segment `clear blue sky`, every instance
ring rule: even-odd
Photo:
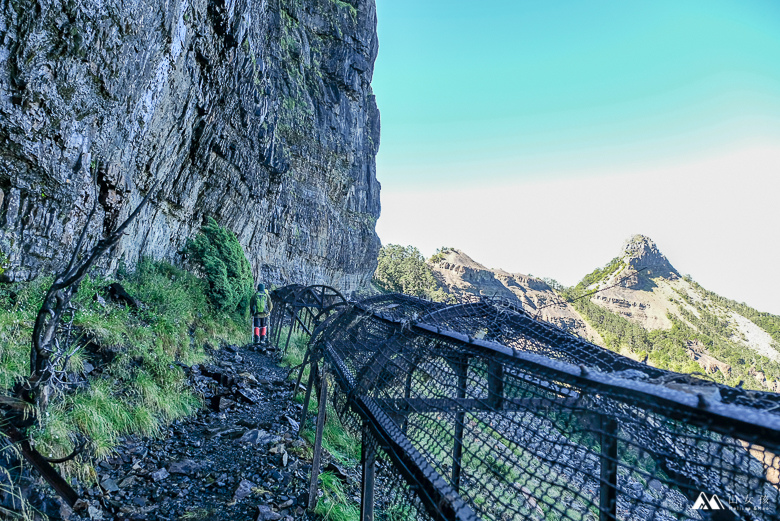
[[[555,278],[569,285],[618,254],[623,240],[635,232],[650,235],[678,268],[716,292],[780,315],[780,277],[776,277],[780,210],[780,2],[774,0],[598,1],[549,1],[377,0],[380,47],[373,84],[382,116],[382,134],[378,165],[384,209],[377,228],[383,243],[415,244],[428,256],[438,245],[457,246],[488,266]]]

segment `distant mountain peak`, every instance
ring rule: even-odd
[[[469,255],[458,249],[454,248],[445,248],[440,254],[438,258],[434,257],[436,262],[443,262],[452,266],[461,266],[479,270],[489,270],[485,266],[471,258]]]
[[[675,279],[680,278],[680,275],[665,256],[658,248],[654,241],[645,235],[637,234],[628,239],[624,245],[622,257],[625,263],[631,268],[637,270],[645,268],[645,274],[649,277],[656,277],[660,276],[669,279]]]

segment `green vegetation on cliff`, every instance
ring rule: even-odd
[[[731,370],[726,375],[719,370],[709,374],[713,379],[731,385],[737,385],[743,381],[745,388],[764,389],[754,377],[755,371],[761,371],[769,381],[780,380],[780,364],[769,359],[731,340],[732,330],[728,324],[701,304],[687,298],[687,302],[695,307],[697,314],[681,309],[682,319],[671,315],[672,328],[667,330],[647,330],[640,325],[602,307],[585,298],[576,300],[577,293],[589,285],[582,282],[574,288],[565,290],[564,294],[583,317],[604,339],[606,347],[616,351],[627,350],[641,359],[647,356],[649,362],[656,367],[684,373],[700,373],[705,370],[691,356],[689,346],[693,343],[705,348],[707,353],[716,359],[729,365]],[[715,295],[707,292],[710,297]]]
[[[441,302],[447,302],[451,297],[439,287],[431,269],[427,264],[418,249],[414,247],[390,244],[382,247],[379,253],[377,268],[374,275],[374,280],[380,288],[392,292],[397,292]]]
[[[142,260],[132,272],[120,270],[118,277],[124,287],[140,304],[137,308],[109,301],[106,287],[116,279],[98,276],[88,277],[82,282],[74,301],[73,329],[75,342],[84,346],[69,361],[69,370],[86,378],[73,390],[63,390],[51,402],[46,415],[30,433],[38,450],[49,457],[63,457],[71,451],[77,432],[88,440],[88,453],[100,458],[110,454],[120,435],[135,433],[154,436],[162,434],[163,426],[174,419],[191,414],[200,406],[200,399],[187,390],[182,366],[200,362],[206,358],[205,345],[223,342],[237,343],[245,341],[246,326],[231,316],[214,308],[207,298],[208,284],[194,275],[163,262]],[[30,341],[35,318],[50,280],[41,278],[33,282],[0,285],[0,386],[6,394],[16,381],[29,375]],[[64,465],[66,473],[78,473],[84,479],[91,476],[87,459]]]
[[[760,312],[744,303],[725,298],[703,288],[689,277],[684,278],[688,282],[704,296],[728,309],[737,313],[750,320],[771,335],[774,341],[780,344],[780,316],[775,315],[765,312]]]
[[[200,233],[193,239],[188,240],[184,251],[202,270],[209,285],[207,295],[214,308],[221,312],[236,313],[241,317],[246,314],[253,289],[253,280],[250,264],[235,234],[217,224],[213,218],[209,216]]]
[[[621,257],[617,257],[613,259],[602,268],[598,268],[586,276],[575,286],[574,291],[580,293],[591,286],[608,278],[613,274],[621,270],[626,265]]]
[[[439,247],[429,260],[429,262],[435,264],[442,261],[446,259],[446,254],[455,250],[451,247]]]

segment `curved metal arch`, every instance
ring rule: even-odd
[[[482,317],[495,312],[495,308],[484,302],[483,301],[474,302],[449,306],[431,312],[425,315],[420,317],[419,321],[434,324],[438,321],[453,318]]]
[[[273,309],[271,322],[274,334],[273,339],[278,348],[281,342],[281,327],[287,321],[290,326],[284,346],[283,351],[287,351],[293,330],[297,329],[302,331],[311,337],[318,325],[330,314],[340,306],[344,306],[349,302],[340,291],[330,286],[320,284],[305,286],[298,284],[291,284],[274,290],[271,294],[277,306]]]
[[[345,296],[339,291],[331,286],[323,285],[311,285],[309,286],[301,287],[295,294],[294,300],[291,303],[296,306],[305,307],[317,307],[320,311],[334,302],[340,302],[344,303],[348,302]]]
[[[351,304],[347,301],[335,303],[325,308],[316,316],[315,320],[320,324],[331,315],[335,313],[332,312],[344,307]]]
[[[365,309],[375,313],[389,313],[399,318],[404,317],[415,317],[426,314],[434,310],[442,308],[447,304],[431,301],[408,295],[399,293],[392,293],[373,296],[360,301],[360,305]]]

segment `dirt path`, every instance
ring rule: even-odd
[[[296,439],[297,423],[301,406],[290,401],[293,383],[284,380],[288,370],[278,367],[272,356],[229,346],[215,353],[213,365],[191,368],[189,376],[194,388],[205,396],[207,408],[188,420],[173,422],[165,439],[124,438],[115,457],[100,463],[97,468],[100,485],[83,492],[91,507],[89,514],[63,516],[70,519],[139,520],[197,520],[236,521],[312,519],[305,511],[307,480],[312,463],[301,457],[308,452],[303,441]]]

